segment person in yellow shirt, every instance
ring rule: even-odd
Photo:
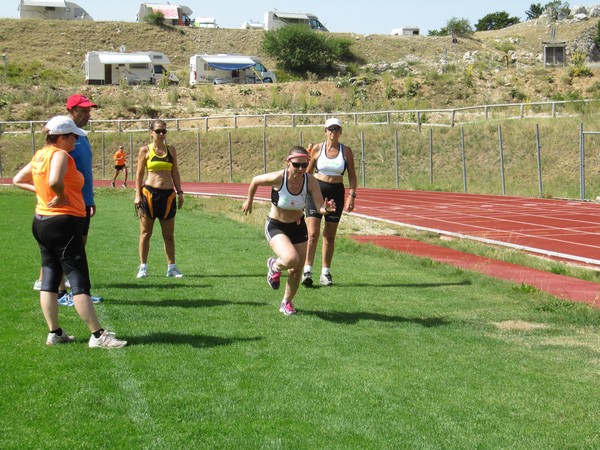
[[[127,187],[128,172],[127,166],[126,155],[125,150],[123,145],[119,145],[118,149],[113,156],[115,172],[111,185],[114,189],[115,183],[117,179],[120,172],[124,170],[124,177],[125,175],[124,181],[122,185],[123,187]]]

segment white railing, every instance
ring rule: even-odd
[[[322,126],[326,119],[334,116],[343,120],[345,124],[352,124],[356,126],[377,125],[398,125],[440,127],[453,127],[458,125],[495,119],[517,119],[564,116],[569,114],[563,111],[567,106],[580,105],[585,106],[600,101],[600,99],[587,99],[585,100],[574,100],[496,104],[444,109],[389,110],[385,111],[338,113],[299,113],[220,115],[185,118],[161,119],[179,131],[202,131],[229,129],[266,127],[276,127],[293,128]],[[90,132],[106,133],[147,131],[153,119],[125,119],[105,120],[90,120],[89,125]],[[0,121],[0,134],[34,133],[42,128],[47,121]]]

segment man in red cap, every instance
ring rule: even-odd
[[[96,214],[96,207],[94,199],[93,182],[93,158],[91,146],[87,137],[83,137],[77,140],[75,147],[69,154],[75,161],[78,171],[82,173],[84,177],[84,184],[82,191],[86,208],[86,220],[83,232],[83,239],[86,245],[91,218]],[[91,108],[96,108],[97,106],[85,96],[80,94],[74,94],[69,97],[66,102],[66,107],[68,114],[79,128],[84,128],[88,123],[91,117]],[[96,303],[102,301],[101,297],[92,296],[92,301]]]

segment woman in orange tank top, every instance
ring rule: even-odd
[[[106,332],[99,323],[90,295],[91,284],[82,233],[86,215],[86,209],[81,189],[84,183],[84,177],[76,168],[75,162],[68,152],[73,151],[78,136],[86,136],[87,132],[77,127],[73,120],[67,116],[56,116],[49,121],[45,128],[46,136],[46,145],[36,152],[32,160],[14,177],[13,182],[16,187],[35,193],[37,197],[37,204],[32,226],[33,234],[40,248],[42,263],[42,280],[40,294],[40,304],[50,332],[47,337],[46,344],[50,345],[72,343],[75,339],[60,327],[58,313],[58,290],[63,274],[67,276],[72,288],[75,309],[92,334],[89,340],[89,347],[116,348],[125,346],[127,341],[117,340],[112,333]]]

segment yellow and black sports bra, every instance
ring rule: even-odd
[[[166,149],[166,153],[164,156],[160,156],[156,155],[153,144],[148,144],[148,157],[146,160],[146,169],[150,172],[165,170],[171,171],[173,164],[173,158],[169,150],[168,145],[165,145]]]

